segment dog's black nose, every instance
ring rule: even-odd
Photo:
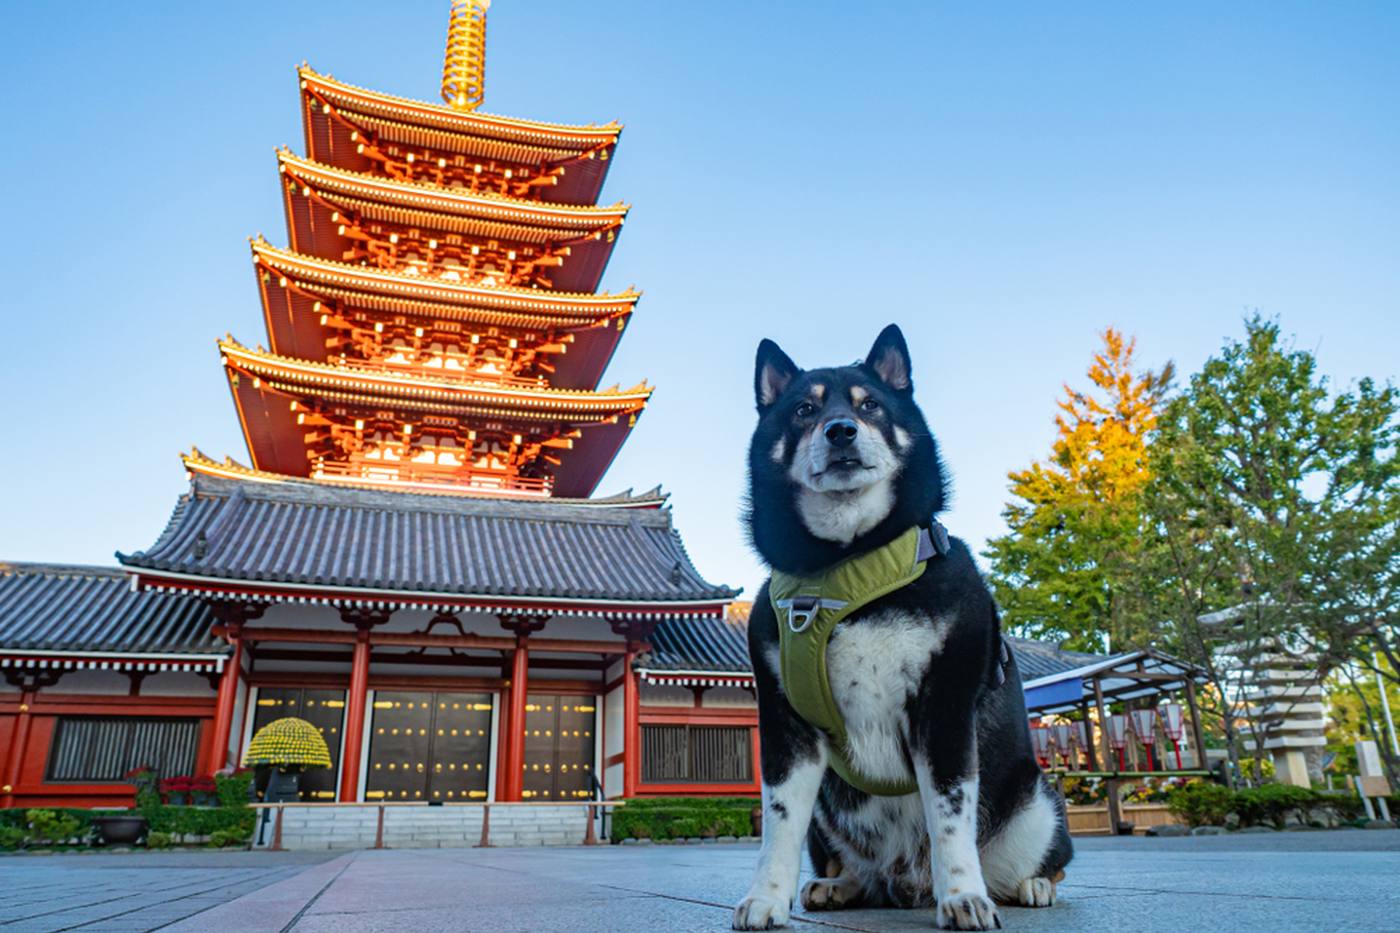
[[[824,434],[829,443],[833,446],[839,448],[847,447],[855,440],[857,433],[857,426],[855,422],[849,419],[837,419],[827,423],[824,429]]]

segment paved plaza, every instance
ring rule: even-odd
[[[757,846],[717,845],[413,850],[339,853],[147,853],[0,857],[0,931],[207,931],[240,930],[357,933],[361,931],[693,931],[726,931],[732,906],[745,890]],[[1186,929],[1400,931],[1400,831],[1355,831],[1166,839],[1084,839],[1053,910],[1004,909],[1004,926],[1012,931],[1180,931]],[[849,911],[796,916],[795,930],[905,931],[930,928],[928,911]]]

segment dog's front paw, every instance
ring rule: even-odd
[[[962,893],[948,896],[939,900],[936,906],[936,925],[941,929],[980,931],[1000,929],[1002,925],[994,905],[987,896],[973,893]]]
[[[733,930],[766,930],[787,925],[789,918],[789,902],[764,895],[749,895],[735,909],[732,925]]]
[[[1055,904],[1055,884],[1049,878],[1037,877],[1024,880],[1019,883],[1017,891],[1017,900],[1020,905],[1028,907],[1049,907]]]

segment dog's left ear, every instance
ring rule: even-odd
[[[897,325],[891,324],[882,330],[865,359],[865,365],[882,381],[891,389],[900,392],[906,392],[912,390],[911,364],[908,347],[900,329]]]

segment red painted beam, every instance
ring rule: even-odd
[[[413,633],[376,632],[371,634],[369,642],[374,647],[434,647],[490,650],[506,652],[514,650],[514,642],[510,636],[452,635]],[[356,643],[356,633],[351,630],[321,630],[263,627],[248,627],[243,629],[242,638],[251,643],[271,642],[313,644],[339,644],[352,645]],[[616,641],[536,638],[533,643],[534,651],[545,652],[621,655],[627,650],[624,642]],[[224,636],[223,626],[214,626],[214,635]]]

